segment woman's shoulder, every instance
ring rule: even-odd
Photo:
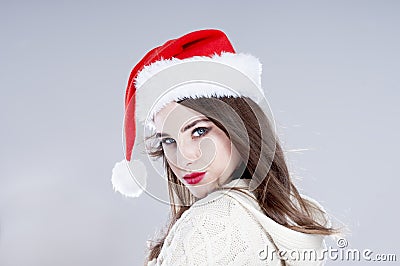
[[[213,234],[214,231],[229,235],[233,235],[235,231],[243,234],[243,238],[247,238],[254,242],[263,242],[267,241],[266,237],[257,237],[266,235],[262,233],[263,227],[259,220],[263,216],[267,217],[263,213],[254,195],[246,187],[246,181],[239,181],[239,183],[235,182],[235,186],[226,185],[212,192],[205,197],[197,201],[187,210],[183,214],[174,226],[173,231],[185,231],[185,233],[190,234],[190,231],[198,234],[201,230],[202,235]],[[255,211],[262,216],[258,216],[254,215]]]
[[[224,223],[225,227],[231,227],[246,233],[250,239],[254,240],[255,236],[263,236],[257,239],[262,242],[269,242],[268,236],[272,237],[278,245],[287,248],[300,249],[304,248],[319,249],[325,246],[324,240],[325,236],[316,234],[308,234],[297,231],[278,223],[263,212],[252,192],[245,189],[226,189],[216,191],[192,205],[187,215],[186,220],[191,221],[196,220],[201,226],[206,227],[213,226],[216,222]],[[302,195],[302,197],[312,203],[315,207],[315,211],[314,218],[326,225],[330,224],[329,218],[324,209],[317,201],[308,196]]]
[[[262,237],[261,229],[253,219],[245,211],[237,201],[222,191],[216,191],[211,193],[206,197],[194,203],[181,217],[175,224],[168,235],[164,244],[161,256],[165,261],[174,262],[174,265],[184,265],[201,260],[199,264],[224,265],[242,265],[250,262],[250,265],[262,265],[262,261],[259,258],[259,253],[265,246],[267,239]],[[180,258],[172,258],[173,254],[186,254]]]
[[[264,254],[266,250],[271,251],[276,249],[276,245],[284,250],[312,248],[319,252],[325,247],[322,236],[304,234],[290,229],[275,222],[262,212],[251,192],[246,190],[240,191],[232,189],[214,191],[204,198],[197,201],[188,209],[174,225],[167,237],[161,252],[159,259],[169,265],[192,265],[194,261],[201,264],[224,265],[242,265],[248,263],[252,265],[262,265],[266,263],[265,258],[261,259],[260,255]],[[269,262],[273,264],[279,261],[276,257]]]
[[[212,192],[205,197],[194,202],[181,216],[175,223],[168,234],[167,239],[172,239],[177,234],[182,234],[183,231],[186,234],[191,234],[187,231],[210,230],[208,231],[219,230],[222,232],[221,228],[227,229],[231,227],[235,227],[237,222],[241,221],[246,222],[242,219],[238,220],[233,217],[243,211],[238,202],[233,198],[228,195],[227,191],[217,190]]]

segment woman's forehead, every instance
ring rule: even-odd
[[[154,120],[157,132],[167,132],[174,133],[179,131],[183,129],[187,125],[196,120],[201,119],[207,118],[202,114],[194,110],[175,102],[171,102],[164,107],[155,115]]]

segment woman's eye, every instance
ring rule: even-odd
[[[168,144],[166,145],[170,144],[175,143],[175,140],[172,138],[164,138],[161,140],[161,144]]]
[[[195,137],[199,137],[206,134],[209,130],[208,128],[202,127],[198,127],[200,128],[195,128],[197,129],[193,130],[192,135]]]

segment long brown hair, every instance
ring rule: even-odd
[[[295,231],[311,234],[329,235],[337,232],[334,228],[327,227],[316,218],[323,216],[323,211],[311,202],[301,197],[294,184],[292,183],[286,163],[284,153],[267,116],[257,104],[249,98],[239,97],[205,98],[194,99],[188,98],[177,102],[182,105],[192,109],[204,115],[225,132],[239,152],[242,158],[246,158],[245,170],[240,178],[249,179],[258,179],[260,183],[253,193],[259,205],[265,214],[276,222]],[[162,146],[159,145],[148,154],[154,157],[162,157],[168,178],[170,184],[177,184],[177,186],[168,186],[171,210],[169,222],[158,240],[150,241],[148,257],[146,263],[158,256],[168,233],[174,224],[196,199],[175,175],[169,166],[163,153]],[[262,144],[268,148],[262,150]]]

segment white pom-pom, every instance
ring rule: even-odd
[[[127,197],[137,197],[141,195],[146,186],[147,171],[145,165],[141,161],[137,160],[132,160],[129,162],[124,159],[123,161],[117,162],[112,170],[112,176],[111,180],[114,190],[119,192]]]

